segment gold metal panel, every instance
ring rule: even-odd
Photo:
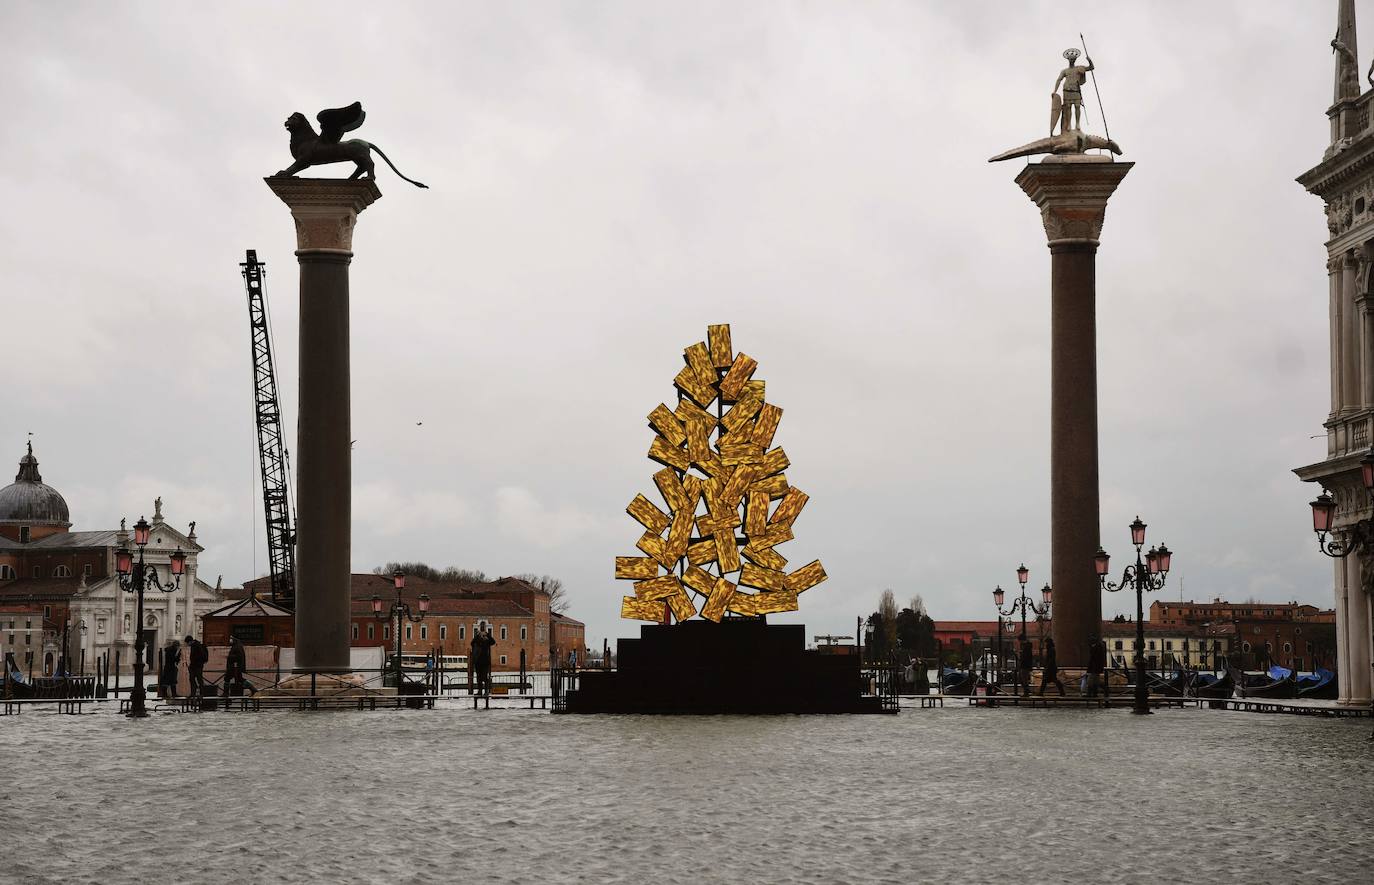
[[[682,483],[673,469],[666,468],[654,474],[653,479],[670,510],[674,512],[685,509],[690,506]]]
[[[736,400],[757,368],[757,361],[743,353],[738,353],[735,358],[729,370],[719,384],[720,393],[725,401],[732,402]]]
[[[708,341],[713,367],[720,369],[728,369],[733,361],[730,326],[726,324],[708,325]]]
[[[709,595],[714,587],[716,579],[699,567],[693,566],[685,570],[681,580],[684,585],[703,595]]]
[[[637,494],[625,511],[650,532],[660,535],[669,525],[672,519],[641,494]]]
[[[759,476],[764,477],[781,472],[791,465],[783,449],[779,447],[768,451],[759,463]]]
[[[684,350],[684,358],[689,366],[703,384],[714,385],[717,379],[717,374],[706,345],[703,341],[692,345]]]
[[[826,580],[827,576],[819,560],[815,560],[791,573],[786,577],[785,588],[798,594]]]
[[[771,446],[773,438],[778,428],[784,410],[774,405],[765,403],[758,413],[752,434],[752,441],[765,449]]]
[[[728,431],[733,431],[740,429],[758,413],[764,403],[762,396],[754,394],[752,386],[746,386],[744,393],[738,401],[724,415],[720,420],[720,424]]]
[[[681,470],[686,470],[690,465],[690,459],[686,451],[673,445],[666,439],[660,436],[656,436],[648,452],[648,457],[661,464]]]
[[[794,536],[790,527],[770,527],[762,536],[750,538],[750,545],[759,550],[769,549],[780,544],[793,540]]]
[[[699,462],[711,458],[712,454],[710,439],[710,433],[715,423],[714,418],[709,424],[704,421],[692,420],[687,423],[686,433],[687,439],[687,453],[692,462]]]
[[[675,378],[674,383],[677,388],[690,397],[698,404],[703,407],[709,406],[714,402],[716,395],[716,390],[714,386],[705,382],[688,366],[684,366]]]
[[[680,510],[675,513],[666,541],[666,555],[671,557],[675,561],[685,555],[691,536],[693,516],[689,510]]]
[[[663,575],[652,579],[638,582],[633,585],[636,597],[642,600],[658,600],[666,598],[680,591],[681,585],[678,578],[674,575]]]
[[[757,596],[738,589],[729,599],[726,605],[727,610],[742,615],[751,616],[759,614],[757,610]]]
[[[746,422],[745,426],[732,430],[723,430],[716,443],[717,448],[723,452],[729,447],[744,444],[752,443],[753,422]]]
[[[647,554],[657,562],[670,570],[676,563],[676,558],[668,555],[666,541],[657,535],[650,533],[645,533],[636,544],[637,548]]]
[[[761,462],[764,454],[763,447],[747,442],[731,445],[723,444],[719,446],[721,462],[727,467],[736,467],[746,464],[755,464]]]
[[[731,573],[741,569],[739,549],[732,531],[723,531],[714,533],[717,550],[717,561],[723,573]]]
[[[628,619],[658,622],[663,621],[664,604],[658,601],[642,600],[632,597],[624,597],[622,601],[621,614],[622,619]]]
[[[713,453],[709,458],[694,462],[696,467],[704,474],[709,477],[713,477],[721,475],[728,472],[729,468],[724,465],[719,456]]]
[[[771,499],[776,499],[784,496],[790,487],[785,474],[778,474],[756,480],[750,486],[750,492],[766,492]]]
[[[798,594],[783,589],[782,591],[773,591],[756,594],[754,598],[754,607],[757,614],[763,614],[778,613],[798,610]]]
[[[674,617],[679,621],[684,621],[693,617],[698,612],[695,605],[688,594],[679,586],[677,593],[667,597],[667,601],[672,610]]]
[[[770,499],[766,491],[755,491],[752,484],[747,495],[746,507],[745,533],[748,537],[753,538],[764,534],[766,530]]]
[[[739,585],[748,586],[767,591],[780,591],[785,589],[785,575],[780,571],[764,568],[752,563],[747,563],[743,565],[739,581]]]
[[[665,404],[660,403],[648,416],[649,425],[674,445],[681,445],[686,439],[685,431],[683,425]]]
[[[807,494],[794,487],[790,489],[775,509],[769,521],[770,526],[791,526],[795,521],[809,499]]]
[[[687,544],[687,561],[694,565],[704,565],[709,562],[716,562],[716,538],[709,538],[704,541],[698,541],[694,544]]]
[[[751,545],[747,545],[741,549],[741,556],[764,568],[779,571],[785,568],[788,560],[772,548],[756,549]]]
[[[652,557],[642,557],[617,556],[615,562],[615,579],[628,579],[641,580],[657,577],[659,565]]]
[[[699,421],[707,423],[713,430],[717,420],[717,416],[711,412],[704,409],[689,399],[681,399],[674,414],[677,419],[685,425],[693,421]]]
[[[722,577],[716,579],[706,602],[701,611],[702,618],[719,623],[736,591],[736,585]]]
[[[759,471],[755,466],[746,464],[735,468],[722,493],[722,500],[726,507],[733,509],[738,507]]]
[[[742,523],[737,511],[726,510],[717,515],[701,516],[697,518],[696,523],[698,533],[703,536],[720,532],[727,532],[741,525]]]

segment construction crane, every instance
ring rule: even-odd
[[[241,266],[246,288],[251,334],[251,346],[254,376],[254,399],[267,540],[269,553],[271,597],[274,603],[294,608],[294,564],[295,520],[290,501],[290,483],[287,456],[282,433],[281,409],[275,376],[264,284],[265,266],[258,262],[255,250],[246,251],[246,260]]]

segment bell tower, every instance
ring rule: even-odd
[[[1331,139],[1319,164],[1296,179],[1311,193],[1324,200],[1328,235],[1328,309],[1330,328],[1330,410],[1325,423],[1328,454],[1324,460],[1294,470],[1303,481],[1317,483],[1331,492],[1337,506],[1332,528],[1338,538],[1358,521],[1374,516],[1371,498],[1361,479],[1360,461],[1374,446],[1374,294],[1370,284],[1374,256],[1374,131],[1370,127],[1370,106],[1374,92],[1362,92],[1355,32],[1355,0],[1339,0],[1337,36],[1331,42],[1334,58],[1334,97],[1328,111]],[[1371,663],[1374,659],[1374,635],[1370,591],[1374,586],[1374,550],[1358,550],[1347,557],[1333,559],[1341,704],[1364,705],[1371,703]]]

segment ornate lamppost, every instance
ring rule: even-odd
[[[144,589],[155,589],[164,593],[173,593],[178,589],[187,556],[179,547],[170,556],[169,571],[173,581],[162,583],[155,566],[144,563],[144,551],[150,539],[150,525],[141,517],[134,527],[134,541],[138,549],[138,560],[134,562],[132,550],[123,545],[116,552],[117,581],[122,591],[135,593],[137,598],[137,610],[135,650],[135,683],[131,693],[130,717],[139,718],[146,717],[144,677]]]
[[[1021,617],[1021,628],[1020,637],[1023,644],[1027,641],[1027,622],[1028,612],[1034,612],[1038,623],[1050,613],[1052,601],[1052,589],[1047,583],[1042,589],[1042,603],[1038,605],[1026,595],[1025,590],[1029,572],[1024,563],[1017,568],[1017,576],[1020,587],[1020,597],[1013,600],[1009,609],[1003,610],[1004,593],[999,584],[993,592],[994,599],[999,615],[999,649],[1001,640],[1000,617],[1011,618],[1019,609]],[[1018,660],[1018,666],[1024,670],[1024,663]],[[1029,685],[1025,685],[1026,691],[1029,692]]]
[[[1163,588],[1170,565],[1171,553],[1162,542],[1158,548],[1153,547],[1142,557],[1141,551],[1145,540],[1146,525],[1138,517],[1130,524],[1131,540],[1137,552],[1136,563],[1125,568],[1119,585],[1108,582],[1106,578],[1110,570],[1110,556],[1099,546],[1093,561],[1101,588],[1109,592],[1116,592],[1130,588],[1135,588],[1137,604],[1135,653],[1136,681],[1133,714],[1150,714],[1145,671],[1143,616],[1143,594],[1146,590],[1155,591]]]
[[[395,638],[395,665],[397,693],[401,693],[402,681],[402,625],[407,621],[417,623],[424,619],[429,610],[430,600],[428,594],[421,594],[418,598],[418,615],[413,613],[409,604],[402,599],[402,592],[405,586],[405,574],[398,570],[392,575],[397,597],[388,610],[384,612],[381,598],[377,595],[372,596],[372,608],[374,616],[377,620],[391,620]]]
[[[64,620],[61,650],[62,652],[58,669],[62,676],[70,675],[71,661],[69,649],[70,615],[69,610]],[[78,624],[78,630],[83,637],[87,632],[87,626],[85,620],[81,619]]]

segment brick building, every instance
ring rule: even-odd
[[[557,651],[564,660],[569,649],[576,648],[580,659],[584,653],[585,631],[582,622],[550,611],[548,593],[515,577],[475,583],[439,582],[408,576],[403,598],[418,613],[417,598],[423,593],[430,597],[430,613],[419,622],[404,621],[402,625],[402,651],[408,654],[468,655],[474,631],[481,622],[489,626],[496,643],[492,648],[493,670],[519,670],[523,650],[527,670],[548,670],[552,655]],[[387,654],[394,649],[393,620],[373,616],[372,598],[379,597],[385,615],[395,600],[395,589],[390,575],[353,574],[351,588],[351,634],[353,647],[382,647]],[[294,646],[294,619],[289,615],[254,620],[283,641],[274,644]],[[230,630],[248,623],[231,624],[228,617],[207,618],[207,635],[227,636]],[[266,577],[247,582],[242,593],[268,595],[271,581]]]
[[[1150,605],[1149,618],[1151,623],[1173,626],[1184,626],[1199,630],[1214,641],[1231,640],[1231,654],[1237,658],[1236,663],[1248,668],[1257,668],[1273,663],[1309,670],[1318,665],[1335,670],[1337,656],[1336,633],[1336,612],[1294,602],[1284,603],[1251,602],[1233,603],[1216,598],[1211,604],[1190,601],[1168,602],[1158,599]]]

